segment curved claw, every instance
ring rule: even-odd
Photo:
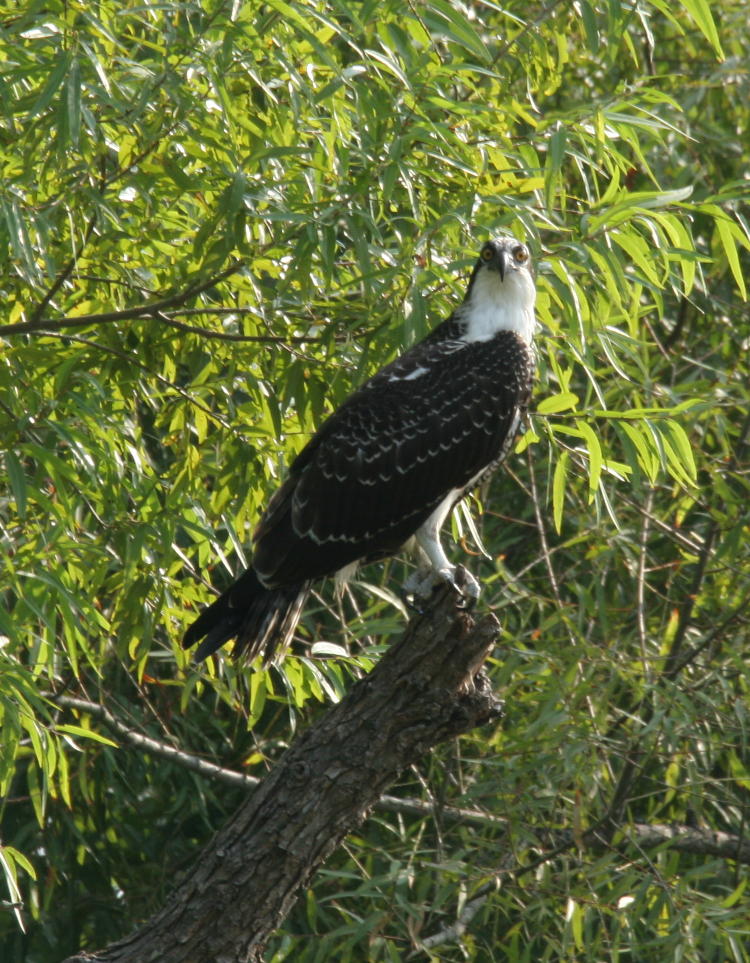
[[[460,598],[459,608],[469,609],[475,604],[481,593],[480,583],[465,569],[461,566],[449,566],[436,571],[432,569],[415,571],[408,578],[404,584],[403,596],[407,605],[415,611],[422,613],[423,609],[419,606],[418,599],[427,600],[441,581],[447,582]]]
[[[420,604],[418,600],[420,597],[418,593],[414,591],[410,591],[405,585],[404,588],[401,592],[400,596],[406,608],[418,615],[423,615],[425,611],[424,606]]]
[[[460,608],[469,609],[475,605],[481,593],[481,588],[480,584],[467,570],[460,566],[453,569],[449,575],[443,575],[461,598],[459,605]]]

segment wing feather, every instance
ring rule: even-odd
[[[388,366],[352,395],[322,426],[291,466],[289,478],[271,501],[257,529],[254,566],[265,583],[275,585],[331,573],[357,559],[396,552],[451,490],[463,490],[508,450],[508,433],[514,430],[530,392],[533,364],[530,350],[516,334],[505,331],[484,342],[424,341]]]

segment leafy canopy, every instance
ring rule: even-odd
[[[43,961],[112,940],[141,918],[239,799],[234,791],[127,743],[124,728],[261,776],[291,736],[374,660],[405,617],[392,593],[405,572],[402,561],[364,571],[365,587],[339,601],[325,585],[304,618],[301,644],[279,668],[250,671],[223,658],[196,670],[178,645],[192,614],[246,559],[251,527],[295,452],[349,389],[452,310],[476,251],[488,233],[513,232],[530,242],[538,268],[539,384],[531,426],[510,466],[487,492],[481,537],[492,559],[474,564],[505,624],[492,678],[507,700],[506,724],[426,760],[397,791],[491,815],[475,824],[433,817],[378,816],[327,866],[277,939],[272,959],[397,960],[424,939],[435,959],[656,959],[747,960],[746,861],[650,844],[637,827],[696,826],[741,837],[747,806],[747,632],[748,256],[748,14],[740,0],[715,6],[701,0],[559,4],[296,0],[247,4],[69,2],[19,6],[0,23],[0,290],[5,307],[0,362],[2,601],[0,609],[0,791],[4,796],[0,853],[9,895],[0,922],[3,957]],[[581,833],[608,814],[621,834],[599,852],[583,847]],[[473,550],[474,522],[457,514],[455,555]]]

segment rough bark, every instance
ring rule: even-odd
[[[435,595],[427,612],[412,619],[402,639],[393,645],[370,674],[353,685],[343,702],[331,708],[318,723],[299,735],[277,765],[208,846],[164,906],[132,936],[99,952],[71,957],[66,963],[129,961],[140,963],[250,963],[261,960],[265,943],[290,910],[300,890],[351,829],[357,827],[399,773],[439,743],[499,717],[501,706],[480,669],[497,636],[498,622],[490,615],[477,622],[461,607],[457,595],[446,586]]]

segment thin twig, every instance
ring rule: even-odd
[[[186,768],[206,776],[216,778],[226,784],[248,788],[254,788],[261,779],[230,770],[140,733],[118,720],[108,708],[98,703],[69,696],[61,695],[53,699],[59,706],[91,714],[103,720],[109,728],[130,745],[154,755],[171,760]]]
[[[693,575],[693,579],[690,588],[684,595],[679,610],[678,623],[667,655],[664,664],[661,677],[666,681],[675,677],[674,667],[678,664],[680,651],[691,621],[693,610],[705,577],[708,561],[712,554],[713,544],[717,531],[717,525],[713,518],[709,524]]]
[[[122,740],[135,748],[156,756],[167,759],[185,768],[228,785],[253,790],[262,780],[258,777],[248,775],[223,767],[143,734],[118,719],[107,707],[92,701],[64,695],[52,696],[52,701],[59,706],[90,714],[102,720]],[[507,827],[507,820],[477,810],[426,803],[412,797],[400,798],[384,794],[375,807],[378,811],[398,813],[420,817],[435,816],[438,811],[441,817],[472,825],[502,829]]]
[[[701,550],[701,544],[693,540],[680,531],[674,526],[668,524],[636,501],[623,493],[618,493],[618,498],[629,507],[635,510],[648,519],[649,523],[691,554],[698,555]]]
[[[559,585],[551,559],[537,488],[533,462],[531,456],[531,445],[527,449],[527,460],[532,498],[537,528],[545,564],[556,603],[559,610],[564,608],[559,589]]]
[[[81,336],[54,332],[50,334],[67,342],[84,345],[127,361],[131,366],[140,368],[164,387],[173,391],[194,407],[202,411],[210,420],[219,425],[227,431],[242,437],[241,431],[194,397],[190,392],[151,369],[132,354],[113,346],[105,345],[95,340]]]
[[[684,653],[681,659],[676,660],[670,669],[664,671],[664,679],[671,681],[690,664],[696,659],[698,655],[720,638],[731,624],[750,606],[750,595],[739,603],[728,616],[719,623],[707,636]]]
[[[639,551],[636,581],[636,603],[637,623],[644,677],[650,680],[649,664],[647,653],[647,631],[645,611],[646,566],[648,542],[650,531],[650,515],[653,505],[653,489],[649,489],[646,500],[646,509],[643,514],[639,544]]]
[[[187,333],[197,334],[208,340],[214,340],[241,343],[262,343],[277,344],[283,347],[295,344],[318,343],[322,340],[319,336],[294,336],[284,337],[268,335],[248,335],[226,332],[178,321],[170,314],[160,311],[153,314],[153,319],[161,322],[166,325]],[[196,309],[195,313],[217,313],[221,310],[235,312],[235,309],[210,309],[206,312],[202,309]],[[236,312],[241,313],[242,309]]]
[[[750,864],[750,841],[738,835],[683,825],[634,823],[620,828],[620,838],[615,848],[621,850],[625,844],[642,849],[661,847],[694,855],[711,856],[734,861],[740,864]],[[455,942],[465,933],[469,923],[494,892],[498,890],[503,879],[509,877],[516,879],[537,869],[541,866],[575,847],[576,843],[571,834],[563,843],[531,862],[522,866],[500,868],[491,879],[474,892],[474,898],[467,903],[456,922],[419,942],[418,949],[406,959],[411,959],[419,955],[420,950],[432,949],[441,944]],[[593,830],[586,834],[582,841],[585,847],[595,850],[610,849],[614,848]]]
[[[82,238],[69,261],[58,275],[35,309],[31,313],[29,324],[34,324],[38,322],[44,310],[74,270],[91,236],[97,221],[97,212],[93,213],[87,225]]]
[[[699,553],[691,584],[682,601],[677,628],[662,669],[652,689],[646,694],[632,713],[623,714],[609,731],[610,737],[628,716],[637,715],[641,720],[641,728],[624,752],[625,762],[608,807],[608,817],[610,832],[615,829],[633,784],[641,767],[640,761],[644,753],[642,745],[643,733],[654,716],[654,693],[668,682],[673,682],[679,674],[713,639],[705,640],[691,649],[686,658],[681,656],[681,649],[691,622],[695,604],[704,581],[718,528],[717,522],[712,518]],[[739,465],[750,436],[750,412],[742,425],[731,464],[727,469],[730,473]],[[744,608],[744,602],[725,620],[725,625],[737,617]]]
[[[228,267],[216,275],[205,281],[190,285],[184,290],[165,298],[139,306],[120,310],[58,319],[40,319],[0,326],[0,335],[29,333],[41,330],[54,331],[72,327],[81,327],[96,324],[148,317],[181,305],[186,301],[221,282],[236,272],[241,267],[241,262],[237,260]]]

